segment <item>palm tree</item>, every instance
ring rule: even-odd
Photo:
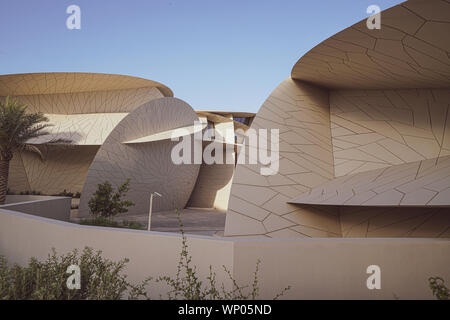
[[[11,99],[7,96],[4,103],[0,101],[0,205],[5,203],[8,184],[9,168],[10,162],[13,157],[14,152],[21,151],[29,151],[35,153],[43,159],[43,155],[37,145],[27,144],[30,139],[49,134],[45,129],[51,125],[47,123],[50,120],[41,113],[26,113],[27,106],[21,103],[16,99]],[[63,143],[70,141],[59,139],[45,143]]]

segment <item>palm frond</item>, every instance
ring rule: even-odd
[[[38,155],[41,160],[41,161],[45,161],[45,158],[43,153],[38,146],[29,144],[24,144],[21,149],[24,151],[27,151],[35,154]]]
[[[41,152],[36,150],[36,145],[30,145],[26,143],[31,139],[51,134],[46,129],[53,125],[48,123],[49,119],[41,112],[31,113],[27,113],[27,106],[19,102],[19,100],[7,97],[4,103],[0,102],[0,152],[8,155],[17,150],[29,150],[39,154],[43,154]],[[67,139],[54,139],[45,143],[54,144],[68,144],[72,142]]]

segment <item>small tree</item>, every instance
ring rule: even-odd
[[[98,188],[89,201],[88,204],[90,211],[94,216],[97,216],[109,218],[118,214],[128,212],[128,207],[136,205],[134,203],[128,200],[121,200],[126,194],[129,190],[129,185],[130,179],[127,179],[117,190],[115,193],[110,182],[106,181],[102,184],[98,184]]]

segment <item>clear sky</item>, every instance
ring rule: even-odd
[[[42,72],[91,72],[124,74],[143,77],[161,82],[172,89],[176,97],[183,99],[196,109],[247,111],[256,112],[270,93],[279,83],[290,75],[291,68],[302,55],[319,43],[339,31],[368,16],[366,10],[369,5],[376,4],[383,10],[403,1],[396,0],[54,0],[0,0],[0,74]],[[81,30],[70,30],[66,28],[67,13],[66,8],[74,3],[81,8]]]

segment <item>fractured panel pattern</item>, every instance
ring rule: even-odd
[[[14,96],[27,105],[29,112],[42,112],[48,117],[52,126],[47,129],[51,134],[28,141],[33,144],[44,144],[50,140],[60,138],[71,140],[71,146],[40,146],[45,156],[44,162],[35,155],[26,152],[22,152],[15,155],[11,164],[9,187],[12,192],[33,191],[38,191],[45,194],[56,194],[65,190],[73,192],[81,191],[90,165],[99,147],[118,123],[131,111],[146,102],[172,94],[171,90],[163,85],[153,81],[139,78],[117,75],[76,73],[44,73],[40,74],[26,74],[4,75],[0,76],[0,99],[5,99],[5,96]]]
[[[355,207],[343,206],[340,209],[340,218],[343,237],[349,237],[353,238],[358,237],[395,237],[440,238],[450,238],[450,213],[448,208],[398,207],[370,207],[360,206]]]
[[[28,105],[29,112],[41,112],[47,114],[64,114],[68,115],[73,114],[111,113],[126,113],[133,110],[145,102],[155,99],[164,97],[162,93],[157,88],[151,87],[146,88],[128,89],[124,90],[102,91],[77,92],[73,93],[42,94],[32,95],[14,96],[24,103]]]
[[[287,79],[276,88],[262,106],[252,124],[252,129],[280,129],[280,148],[279,171],[273,175],[264,176],[260,174],[261,164],[249,164],[251,155],[248,148],[245,153],[246,163],[237,165],[233,181],[227,214],[225,232],[225,236],[306,237],[338,237],[341,233],[337,209],[317,206],[297,206],[286,203],[294,196],[307,191],[333,178],[333,162],[329,116],[328,91],[291,79]],[[265,145],[260,143],[257,148],[264,149]],[[241,149],[239,157],[244,157]]]
[[[330,104],[333,152],[336,176],[340,176],[406,163],[450,155],[450,115],[449,111],[450,89],[403,89],[399,90],[334,90],[330,92]]]
[[[129,208],[129,214],[148,214],[150,193],[155,191],[162,194],[163,198],[155,197],[153,204],[153,212],[171,210],[177,208],[184,208],[193,190],[200,166],[199,164],[183,164],[177,165],[172,161],[171,154],[173,147],[179,142],[168,140],[131,144],[122,143],[172,129],[192,125],[198,119],[197,115],[189,105],[179,99],[171,98],[163,98],[154,100],[144,104],[125,117],[114,129],[100,148],[90,168],[83,188],[79,211],[80,216],[89,216],[88,202],[92,195],[97,190],[97,185],[109,181],[115,188],[130,178],[130,189],[126,198],[134,202],[135,206]],[[190,139],[199,144],[201,150],[201,141]]]
[[[33,144],[44,144],[51,140],[60,139],[70,140],[72,145],[102,145],[110,133],[115,127],[128,113],[96,113],[92,114],[74,114],[69,115],[53,114],[45,114],[52,126],[46,129],[50,134],[29,140],[28,143]]]
[[[70,94],[84,92],[108,91],[155,87],[159,88],[164,96],[174,96],[169,88],[155,81],[130,76],[111,74],[87,73],[59,72],[54,73],[36,73],[20,74],[0,75],[0,96],[18,96],[27,95],[58,94],[65,93]]]
[[[448,39],[450,32],[450,2],[443,0],[410,0],[381,12],[381,29],[369,30],[366,25],[366,19],[338,33],[315,47],[302,57],[292,69],[292,78],[307,81],[330,88],[366,88],[370,89],[383,88],[442,88],[450,86],[450,43]]]
[[[442,0],[411,0],[381,12],[381,30],[368,30],[365,19],[327,39],[303,56],[292,69],[291,80],[286,80],[271,95],[260,109],[251,128],[280,128],[280,170],[276,175],[265,177],[260,175],[258,166],[238,165],[233,182],[225,232],[228,236],[313,237],[450,237],[450,179],[450,133],[449,129],[450,73],[450,2]],[[331,135],[325,134],[327,125],[331,128]],[[303,100],[304,95],[315,99]],[[316,94],[310,94],[315,85]]]
[[[450,206],[450,156],[403,164],[339,177],[293,199],[290,203],[323,205],[368,206]]]

